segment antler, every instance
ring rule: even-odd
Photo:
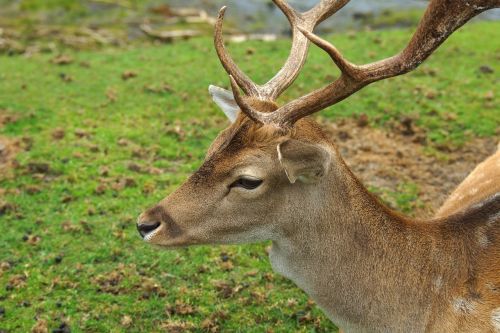
[[[272,124],[281,127],[288,127],[301,118],[316,112],[341,101],[370,83],[409,72],[416,68],[456,30],[472,18],[480,13],[489,9],[500,7],[500,0],[471,0],[467,1],[447,0],[431,0],[429,5],[415,33],[404,50],[392,57],[369,64],[359,66],[347,61],[337,49],[331,44],[310,32],[309,27],[297,26],[304,36],[328,53],[341,72],[341,76],[335,81],[324,87],[288,103],[272,113],[264,113],[253,110],[240,97],[237,101],[242,109],[247,115],[252,114],[251,118],[261,123]],[[325,18],[336,11],[327,11],[320,17]],[[322,6],[326,1],[317,6]]]
[[[350,0],[323,0],[315,7],[304,13],[300,13],[295,10],[283,0],[272,0],[286,16],[292,28],[293,37],[290,55],[282,68],[273,78],[263,85],[257,85],[244,73],[240,70],[230,56],[225,48],[222,36],[222,25],[226,7],[222,7],[218,16],[215,27],[214,41],[216,50],[222,64],[228,74],[232,75],[237,84],[248,95],[256,97],[265,100],[275,100],[282,92],[288,88],[298,75],[304,64],[306,59],[309,41],[299,30],[299,25],[303,30],[312,31],[316,25],[343,7]]]

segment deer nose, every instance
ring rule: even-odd
[[[144,238],[160,227],[161,223],[159,219],[149,218],[146,214],[142,214],[137,222],[137,230],[141,236],[143,238]]]
[[[161,224],[161,222],[157,221],[139,221],[137,224],[137,229],[142,238],[144,238],[149,234],[158,228]]]

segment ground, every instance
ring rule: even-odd
[[[183,331],[232,332],[325,332],[337,329],[306,296],[289,281],[273,273],[267,260],[266,244],[192,248],[164,252],[141,242],[133,225],[138,214],[171,192],[200,165],[209,143],[228,122],[207,95],[209,83],[227,87],[228,81],[215,56],[210,39],[203,37],[180,43],[106,48],[86,51],[61,50],[60,54],[33,53],[27,56],[0,56],[0,284],[0,332],[60,332]],[[404,76],[376,83],[315,117],[339,144],[341,152],[357,176],[394,208],[414,216],[429,216],[474,166],[496,149],[500,127],[496,102],[498,91],[498,48],[495,44],[500,23],[473,23],[460,30],[418,70]],[[338,34],[329,37],[353,62],[362,63],[391,55],[403,47],[412,32],[408,30]],[[248,42],[229,46],[241,67],[259,83],[270,77],[285,60],[290,42],[285,40],[274,43]],[[298,81],[279,102],[284,102],[330,82],[338,74],[326,55],[312,47],[310,58]]]

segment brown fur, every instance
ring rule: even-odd
[[[222,132],[212,145],[202,166],[186,183],[156,206],[167,215],[144,213],[140,223],[159,219],[165,226],[148,241],[166,247],[194,244],[242,243],[269,240],[274,241],[270,257],[274,270],[293,280],[314,299],[333,321],[348,331],[393,332],[425,331],[430,332],[494,332],[491,312],[500,307],[500,195],[490,196],[474,206],[460,210],[453,215],[430,221],[411,220],[387,208],[368,192],[347,167],[333,144],[313,120],[301,119],[290,130],[284,131],[268,125],[257,125],[241,115],[234,124]],[[332,157],[330,170],[317,184],[289,183],[279,163],[276,148],[279,143],[289,139],[312,143],[327,149]],[[264,182],[257,195],[227,188],[235,178],[234,172],[242,167],[261,174]],[[499,167],[488,170],[491,177],[499,177]],[[175,224],[176,236],[169,224]],[[495,182],[497,193],[500,184]]]

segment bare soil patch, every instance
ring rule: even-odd
[[[15,157],[17,153],[21,150],[21,142],[17,139],[10,138],[0,135],[0,180],[4,179],[11,174],[10,170],[15,166]],[[0,129],[6,124],[15,121],[16,119],[14,116],[10,115],[4,110],[0,110]]]
[[[367,186],[374,186],[383,190],[398,191],[398,185],[405,182],[415,183],[419,189],[419,199],[424,205],[411,214],[418,217],[430,217],[436,211],[455,187],[473,170],[476,165],[494,152],[498,143],[498,138],[476,138],[461,147],[448,147],[447,151],[440,152],[439,158],[423,151],[425,147],[418,138],[419,130],[410,135],[398,130],[390,132],[370,127],[366,123],[353,120],[345,120],[334,123],[322,123],[323,127],[334,137],[342,155],[357,177]]]

